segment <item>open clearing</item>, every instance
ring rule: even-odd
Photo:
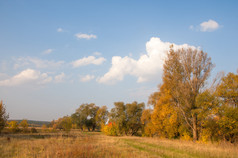
[[[130,158],[159,157],[170,158],[168,157],[179,158],[186,158],[193,157],[197,158],[212,157],[229,157],[233,158],[237,157],[238,150],[237,146],[229,144],[202,144],[185,141],[154,138],[138,137],[129,137],[125,136],[121,137],[116,137],[106,136],[98,132],[83,132],[73,131],[69,133],[48,133],[26,134],[22,134],[2,135],[0,138],[0,157],[3,158],[42,158],[66,158],[64,157],[76,158],[80,157],[84,158],[98,158],[103,157],[109,158],[113,157],[117,158],[124,157]]]

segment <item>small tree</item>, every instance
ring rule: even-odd
[[[48,130],[46,125],[44,123],[42,126],[42,130],[43,132],[47,132],[47,130]]]
[[[20,123],[19,125],[22,127],[23,131],[24,132],[28,132],[28,125],[29,127],[27,120],[25,119],[23,119]]]
[[[6,113],[6,110],[4,106],[2,101],[0,101],[0,133],[5,126],[8,118],[8,116]]]
[[[19,129],[17,121],[12,121],[8,123],[9,129],[10,131],[14,133],[19,131]]]
[[[201,93],[202,87],[203,89],[208,78],[213,67],[214,67],[211,61],[211,58],[204,52],[200,50],[190,48],[188,49],[181,49],[174,51],[172,48],[169,52],[163,66],[164,69],[163,74],[163,82],[170,93],[171,99],[176,107],[177,107],[179,112],[183,117],[185,121],[192,131],[193,139],[194,141],[198,140],[198,109],[201,107],[197,107],[196,100],[197,96]]]

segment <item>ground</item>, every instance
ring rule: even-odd
[[[238,149],[237,145],[227,144],[207,144],[195,143],[188,141],[153,138],[143,137],[131,137],[127,136],[119,137],[106,136],[99,132],[88,132],[72,131],[68,133],[64,132],[52,133],[21,134],[16,134],[0,135],[0,158],[66,158],[68,157],[73,158],[115,158],[119,158],[124,157],[129,158],[166,157],[180,158],[193,157],[199,158],[210,157],[238,157]]]

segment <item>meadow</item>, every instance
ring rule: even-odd
[[[125,136],[117,137],[107,136],[100,132],[89,132],[72,131],[68,132],[46,133],[25,134],[21,133],[17,134],[6,134],[0,136],[0,157],[3,158],[68,158],[66,157],[75,158],[112,158],[121,158],[125,157],[130,158],[158,157],[167,158],[188,158],[193,157],[197,158],[212,157],[219,157],[223,158],[228,157],[233,158],[238,157],[238,149],[237,145],[225,143],[215,144],[208,143],[208,144],[195,143],[191,141],[173,140],[147,137]]]

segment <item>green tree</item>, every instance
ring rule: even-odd
[[[209,58],[206,53],[200,50],[190,48],[186,49],[180,49],[175,52],[172,48],[169,52],[165,61],[164,65],[163,78],[163,83],[168,87],[166,87],[170,92],[172,99],[185,121],[192,131],[193,141],[198,140],[198,123],[197,114],[198,116],[197,110],[198,108],[196,102],[196,97],[200,94],[202,89],[205,85],[206,81],[208,78],[213,67],[210,56]]]
[[[142,129],[141,117],[145,106],[144,103],[140,103],[135,102],[131,103],[126,104],[126,134],[134,135],[137,134],[138,131]]]
[[[126,114],[125,109],[126,111],[126,107],[124,103],[125,102],[115,102],[114,105],[115,107],[111,109],[111,112],[109,114],[109,122],[114,123],[117,125],[119,131],[119,135],[120,133],[121,135],[126,132]]]
[[[136,102],[126,104],[126,105],[122,102],[116,102],[114,103],[115,107],[111,109],[111,111],[109,115],[109,122],[115,123],[117,126],[120,134],[126,134],[135,135],[141,128],[142,130],[142,125],[141,120],[142,112],[144,108],[144,103],[139,103],[139,104]]]
[[[6,109],[3,104],[2,99],[0,102],[0,133],[5,126],[8,118],[8,114],[6,113]]]
[[[84,126],[88,128],[88,131],[92,130],[93,131],[95,130],[97,126],[96,119],[97,112],[99,108],[98,106],[97,106],[93,103],[89,104],[83,104],[78,108],[74,114],[72,114],[73,123],[75,123],[77,124],[79,128],[83,129]]]
[[[217,87],[215,93],[218,97],[220,99],[221,105],[218,110],[216,123],[218,124],[218,130],[217,130],[221,138],[228,141],[233,142],[235,142],[238,138],[238,73],[236,74],[232,73],[228,73],[227,75],[222,78],[220,83]]]
[[[232,73],[228,73],[226,77],[225,75],[221,80],[221,82],[218,86],[216,90],[216,94],[222,99],[224,103],[230,106],[237,107],[238,107],[238,73],[236,74]]]
[[[63,117],[61,121],[61,125],[64,131],[70,132],[69,131],[71,130],[72,126],[72,121],[71,117],[66,116],[64,117]]]
[[[109,113],[106,106],[103,106],[99,108],[96,115],[96,122],[97,126],[102,128],[106,123],[108,120],[108,113]]]

